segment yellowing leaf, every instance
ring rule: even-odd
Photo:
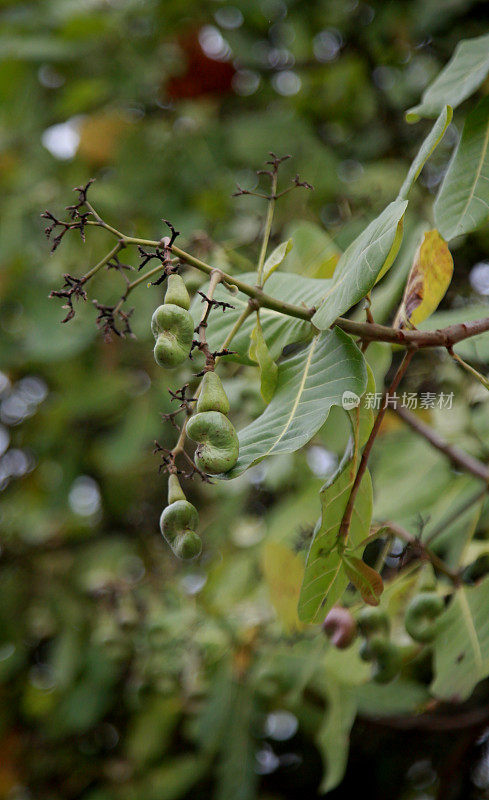
[[[425,233],[423,240],[415,256],[405,289],[402,302],[394,322],[394,327],[414,326],[424,321],[435,311],[446,292],[451,282],[453,271],[453,261],[447,244],[436,229]]]
[[[249,358],[259,364],[261,384],[260,388],[263,399],[269,404],[275,392],[278,375],[278,368],[272,358],[264,337],[258,313],[257,315],[257,321],[251,333],[249,351]]]
[[[379,573],[360,559],[354,556],[344,554],[342,559],[345,572],[351,582],[359,591],[365,603],[375,606],[379,605],[380,597],[383,591],[383,582]]]
[[[272,603],[280,620],[287,632],[304,628],[298,617],[297,608],[304,571],[304,565],[302,559],[281,542],[269,541],[264,548],[262,563],[262,567],[269,590]]]

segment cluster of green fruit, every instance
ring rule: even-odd
[[[343,649],[349,646],[354,640],[358,631],[363,638],[359,653],[362,660],[372,663],[372,679],[379,683],[388,683],[398,675],[403,663],[403,648],[390,639],[390,619],[382,608],[367,606],[360,610],[355,621],[347,608],[334,607],[328,614],[324,623],[324,629],[334,646]],[[413,640],[421,644],[428,644],[435,638],[437,620],[445,607],[443,599],[432,590],[423,590],[413,597],[406,609],[404,620],[405,629]]]
[[[227,472],[236,464],[239,452],[238,436],[228,416],[230,405],[219,376],[214,371],[206,371],[203,378],[195,412],[188,420],[186,430],[188,437],[197,444],[194,459],[197,468],[206,474],[215,475]],[[155,360],[161,366],[171,369],[180,365],[188,358],[193,342],[194,324],[190,311],[190,298],[183,279],[177,274],[171,274],[168,279],[164,303],[156,309],[152,317],[151,328],[156,341],[154,349]],[[198,526],[198,513],[194,506],[187,501],[176,474],[170,474],[168,488],[168,504],[160,517],[160,529],[175,555],[184,559],[195,558],[201,553],[202,541],[194,529]]]

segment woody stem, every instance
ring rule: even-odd
[[[389,397],[395,393],[398,386],[407,369],[414,354],[414,349],[407,350],[399,367],[389,388],[383,395],[383,402],[375,420],[372,430],[363,451],[359,466],[353,483],[338,534],[338,541],[343,547],[348,537],[354,505],[357,493],[366,470],[370,454],[376,437],[378,433],[388,405]]]

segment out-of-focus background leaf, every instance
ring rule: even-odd
[[[435,797],[448,782],[463,798],[483,797],[488,772],[470,770],[480,751],[459,755],[457,779],[452,776],[451,734],[414,728],[400,732],[388,722],[426,708],[432,674],[423,668],[389,687],[373,686],[355,648],[332,653],[318,625],[303,629],[293,610],[300,580],[300,556],[306,552],[320,509],[318,489],[336,468],[349,433],[346,415],[337,407],[306,449],[261,463],[234,481],[209,487],[190,482],[185,490],[200,512],[204,551],[198,564],[178,564],[159,537],[158,518],[165,501],[166,482],[151,451],[154,438],[169,445],[175,432],[159,416],[172,408],[167,390],[189,379],[188,368],[168,375],[154,364],[149,322],[162,290],[144,285],[134,294],[134,339],[102,341],[92,304],[77,303],[75,320],[62,326],[60,303],[47,297],[65,273],[82,274],[111,247],[102,231],[91,231],[84,245],[74,233],[51,257],[39,215],[47,207],[62,215],[72,188],[96,177],[91,198],[107,219],[125,232],[158,239],[166,232],[162,217],[172,220],[189,250],[232,272],[248,272],[255,267],[263,201],[247,196],[231,198],[236,182],[250,190],[269,151],[295,156],[282,168],[285,185],[297,172],[315,188],[291,192],[278,205],[272,245],[293,237],[294,246],[279,268],[315,279],[329,278],[342,251],[395,196],[431,123],[406,124],[403,116],[450,57],[458,41],[488,32],[487,4],[471,0],[399,0],[367,3],[356,0],[92,0],[4,1],[0,3],[0,366],[0,526],[0,797],[10,800],[180,800],[317,797],[325,765],[324,787],[341,779],[347,731],[358,708],[346,778],[330,797],[351,798],[360,774],[363,797]],[[393,519],[413,528],[423,514],[433,527],[478,487],[389,416],[372,461],[375,519]],[[446,438],[482,458],[488,457],[488,403],[484,391],[439,353],[417,357],[409,380],[412,391],[455,391],[453,410],[427,408],[423,414]],[[422,231],[434,227],[431,204],[463,126],[464,105],[413,190],[403,247],[392,273],[372,292],[377,320],[391,320]],[[486,229],[453,242],[455,277],[430,327],[487,314],[489,233]],[[246,340],[237,348],[245,366],[232,363],[221,371],[238,429],[263,412],[257,370],[249,365]],[[469,522],[463,515],[439,537],[439,552],[449,560],[460,559]],[[111,271],[98,275],[90,291],[99,302],[114,302],[121,293],[122,279]],[[369,359],[379,391],[391,361],[390,348],[371,346]],[[477,524],[475,578],[487,568],[487,511]],[[489,351],[483,336],[459,349],[483,370]],[[291,581],[281,582],[275,563],[282,563]],[[194,290],[201,282],[197,273],[184,273]],[[488,701],[484,684],[472,703]]]

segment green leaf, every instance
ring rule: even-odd
[[[293,246],[293,239],[288,239],[275,248],[265,261],[263,269],[264,278],[263,283],[265,283],[282,262]]]
[[[367,376],[367,383],[364,395],[362,397],[357,408],[348,412],[350,417],[355,436],[358,440],[358,446],[363,447],[367,440],[373,427],[374,417],[373,409],[369,407],[365,401],[365,394],[375,394],[376,390],[375,379],[370,365],[366,362]]]
[[[348,585],[349,579],[344,569],[341,558],[335,547],[340,526],[347,504],[356,471],[351,461],[322,488],[320,494],[322,509],[322,515],[316,527],[307,559],[305,573],[300,595],[298,612],[300,620],[308,622],[319,622],[342,595]],[[361,482],[355,501],[348,542],[353,548],[368,536],[372,514],[372,487],[370,475],[367,470]]]
[[[458,44],[451,59],[435,80],[424,92],[420,104],[408,110],[406,117],[407,122],[416,122],[422,117],[436,117],[447,103],[454,109],[474,92],[478,89],[485,79],[489,71],[489,35],[486,35],[463,41]]]
[[[383,582],[379,573],[357,557],[353,556],[348,552],[345,552],[342,557],[343,567],[351,583],[356,587],[365,603],[373,606],[377,606],[381,595],[383,591]]]
[[[125,751],[130,761],[136,764],[138,768],[144,766],[158,758],[166,751],[174,729],[181,714],[181,702],[175,697],[163,697],[153,694],[147,698],[140,712],[131,719],[131,724],[125,739]]]
[[[436,550],[443,552],[444,561],[449,566],[456,569],[461,565],[461,559],[468,556],[467,542],[471,539],[477,524],[481,511],[481,503],[470,505],[469,501],[474,497],[480,485],[478,479],[467,473],[455,475],[442,492],[431,504],[428,510],[429,520],[423,530],[422,540],[430,541],[431,534],[438,529],[436,536]],[[481,406],[486,416],[488,410]]]
[[[319,792],[324,793],[329,792],[340,783],[344,775],[348,758],[350,732],[357,713],[357,706],[353,689],[333,680],[328,676],[326,692],[328,705],[323,723],[318,731],[315,741],[324,761],[325,773]]]
[[[330,645],[323,657],[321,663],[321,667],[325,676],[326,685],[332,679],[340,682],[346,686],[357,687],[369,680],[371,673],[371,666],[360,658],[361,641],[359,637],[347,648],[342,650]]]
[[[435,223],[445,239],[449,240],[455,237],[476,230],[489,219],[489,97],[485,97],[467,116],[461,137],[439,191],[434,205]]]
[[[218,778],[215,796],[216,800],[255,800],[257,777],[255,770],[254,742],[252,736],[252,728],[256,726],[254,698],[252,688],[247,683],[234,681],[231,686],[230,714],[221,743],[220,754],[218,765]]]
[[[430,689],[437,698],[453,701],[462,702],[470,696],[477,683],[489,675],[489,575],[477,585],[472,587],[461,586],[456,592],[448,608],[438,620],[436,636],[433,644],[435,677]]]
[[[200,710],[196,723],[195,733],[198,744],[203,753],[214,756],[219,750],[224,739],[224,734],[231,712],[231,704],[233,697],[233,687],[231,664],[223,659],[220,663],[218,669],[214,674],[208,690],[206,698]]]
[[[394,268],[390,271],[387,278],[375,286],[371,293],[371,311],[375,321],[381,324],[386,324],[391,318],[391,313],[401,299],[407,277],[412,265],[413,254],[424,234],[431,226],[422,222],[409,225],[404,232],[403,240]],[[352,317],[359,321],[364,321],[365,315],[363,310],[357,309]]]
[[[425,686],[415,681],[400,677],[391,683],[380,685],[370,681],[364,685],[357,687],[355,693],[358,709],[362,715],[376,717],[413,714],[420,713],[432,698]]]
[[[436,548],[441,547],[448,564],[455,568],[467,538],[467,532],[474,514],[473,508],[451,520],[465,503],[477,490],[478,482],[474,476],[455,474],[448,461],[423,439],[404,427],[396,430],[382,437],[382,447],[378,449],[375,464],[375,519],[380,520],[391,520],[410,530],[416,529],[417,520],[421,517],[426,520],[423,530],[423,540],[427,539],[437,526],[441,526],[442,532],[436,537]],[[445,416],[457,418],[454,411],[444,411],[440,416]],[[401,482],[403,487],[402,495],[397,491]],[[483,407],[483,413],[487,418],[487,410]],[[456,422],[452,427],[457,428],[460,422]]]
[[[208,769],[209,765],[206,759],[192,754],[175,755],[155,768],[144,773],[141,778],[134,783],[127,786],[128,790],[125,797],[143,797],[147,800],[176,800],[187,795],[191,788],[201,780]]]
[[[350,337],[337,328],[315,336],[307,348],[287,358],[280,364],[276,391],[272,400],[263,413],[239,433],[240,454],[236,466],[221,478],[233,478],[270,455],[294,452],[308,442],[325,422],[332,406],[341,404],[343,393],[348,391],[361,395],[365,389],[367,378],[365,363],[363,356]]]
[[[262,396],[267,404],[271,401],[276,388],[278,375],[278,368],[271,356],[265,340],[260,322],[259,314],[257,311],[257,317],[255,326],[252,331],[250,339],[249,356],[252,360],[258,363],[260,371],[260,387]]]
[[[21,36],[15,36],[11,34],[0,36],[0,61],[11,59],[22,61],[60,61],[73,60],[83,55],[85,48],[79,41],[64,41],[52,35],[40,36],[29,36],[25,34]]]
[[[331,278],[340,257],[341,251],[333,240],[324,229],[310,221],[293,222],[287,229],[287,235],[293,239],[294,248],[287,260],[287,265],[286,269],[304,276],[309,276],[315,278]]]
[[[412,163],[405,180],[399,192],[398,198],[406,199],[408,194],[418,177],[425,164],[443,137],[447,128],[451,121],[454,112],[450,106],[445,106],[441,112],[433,127],[421,146],[416,157]]]
[[[297,616],[297,605],[304,572],[304,566],[303,559],[289,547],[281,542],[273,541],[267,541],[263,549],[261,562],[263,572],[273,606],[279,619],[287,633],[299,630],[303,627]]]
[[[392,264],[399,249],[402,239],[402,219],[407,206],[407,200],[397,198],[353,241],[341,257],[335,270],[334,275],[325,291],[323,301],[312,319],[313,324],[320,329],[327,329],[335,320],[363,298]]]
[[[276,272],[268,280],[266,288],[267,293],[280,300],[308,307],[319,305],[324,294],[329,285],[330,281],[308,278],[290,273]],[[311,335],[311,326],[309,322],[292,318],[273,310],[261,307],[260,312],[261,325],[272,359],[276,359],[287,344],[305,340]],[[222,314],[214,313],[211,317],[207,333],[207,337],[211,350],[218,350],[239,316],[247,306],[249,298],[240,292],[232,296],[224,287],[218,286],[215,293],[215,299],[231,303],[235,307]],[[249,343],[255,320],[250,316],[233,339],[232,349],[237,354],[229,358],[248,364],[251,363],[248,354]],[[202,314],[201,298],[195,298],[191,308],[191,312],[196,326]],[[256,272],[242,273],[239,278],[253,286],[256,281]]]

